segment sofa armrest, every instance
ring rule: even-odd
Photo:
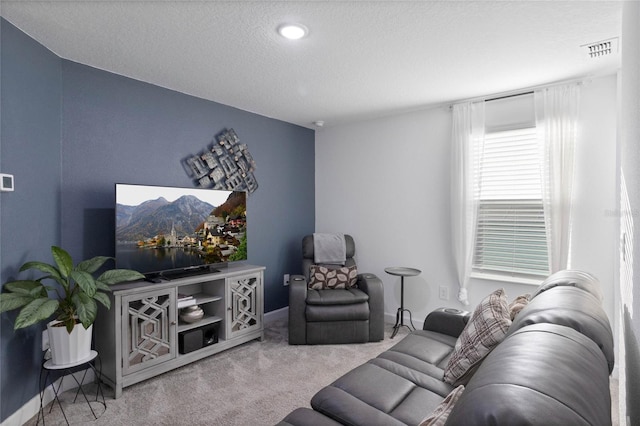
[[[290,277],[289,294],[289,319],[288,323],[289,333],[289,344],[306,344],[306,316],[305,316],[307,292],[307,282],[304,276],[300,275],[293,275]]]
[[[370,312],[369,321],[369,341],[379,341],[384,339],[384,289],[382,281],[374,274],[370,273],[364,273],[358,275],[357,287],[369,295],[369,308]]]
[[[424,322],[423,330],[432,331],[448,335],[454,337],[459,337],[459,336],[466,325],[470,317],[470,313],[469,312],[451,308],[439,308],[428,315]]]
[[[508,336],[487,355],[471,379],[448,417],[446,424],[450,426],[519,425],[611,425],[611,402],[609,372],[606,359],[600,349],[591,339],[572,328],[555,324],[544,323],[527,326]]]

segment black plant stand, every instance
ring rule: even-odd
[[[396,322],[393,328],[394,330],[390,338],[394,338],[398,331],[402,327],[407,327],[411,332],[411,330],[415,331],[415,327],[412,322],[411,310],[404,308],[404,277],[420,275],[421,271],[415,268],[399,267],[389,267],[385,268],[385,272],[391,275],[400,276],[401,278],[401,306],[398,308],[396,316]],[[404,324],[404,320],[403,313],[404,311],[408,312],[411,326]]]
[[[45,424],[45,416],[43,404],[44,394],[49,383],[53,389],[54,397],[49,412],[53,409],[53,405],[57,402],[68,426],[70,421],[67,418],[59,398],[62,388],[62,384],[64,379],[69,376],[74,380],[78,387],[73,402],[75,403],[81,392],[95,419],[99,417],[91,406],[91,402],[99,402],[106,410],[106,405],[103,391],[101,385],[101,374],[102,364],[99,356],[97,352],[92,350],[90,356],[86,359],[74,363],[63,365],[59,365],[53,364],[52,360],[45,360],[42,365],[40,376],[40,409],[38,414],[37,425],[42,417],[43,424]],[[89,369],[93,370],[97,384],[95,401],[90,401],[82,387]],[[62,373],[60,382],[57,388],[55,381],[52,377],[52,373]],[[83,370],[82,377],[79,381],[73,373]],[[95,365],[96,361],[100,361],[98,370]],[[101,397],[101,402],[99,399],[99,394]]]

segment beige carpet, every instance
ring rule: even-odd
[[[221,426],[274,425],[297,407],[308,406],[313,395],[319,390],[353,368],[372,358],[397,343],[407,332],[406,327],[391,341],[391,326],[386,326],[385,339],[381,342],[349,345],[293,346],[287,344],[287,320],[278,320],[266,325],[264,342],[253,341],[125,389],[121,398],[114,400],[112,390],[106,386],[106,410],[100,404],[91,403],[100,416],[95,422],[84,400],[72,403],[76,391],[68,391],[63,394],[64,406],[70,424],[83,425],[212,425]],[[50,414],[46,406],[45,425],[66,425],[57,403]],[[36,425],[35,417],[26,424]],[[91,393],[93,384],[85,387]]]
[[[62,396],[65,411],[71,425],[182,425],[249,426],[274,425],[297,407],[306,406],[316,392],[348,371],[374,357],[395,344],[408,333],[404,327],[394,339],[390,340],[391,326],[386,325],[385,338],[382,342],[350,345],[294,346],[287,345],[287,320],[277,320],[266,325],[264,342],[253,341],[125,389],[121,398],[114,400],[112,390],[105,386],[106,410],[101,404],[91,403],[100,417],[94,421],[84,399],[72,404],[76,391],[67,391]],[[57,404],[45,408],[45,425],[66,425]],[[618,426],[617,380],[611,380],[613,425]],[[87,385],[86,392],[95,392],[95,385]],[[35,417],[25,424],[31,426],[36,424]]]

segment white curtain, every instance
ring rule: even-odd
[[[542,171],[542,192],[545,215],[549,261],[551,273],[570,267],[571,221],[571,200],[573,183],[574,155],[578,132],[578,117],[580,85],[572,85],[553,87],[534,91],[536,118],[536,125],[543,160]]]
[[[478,170],[477,166],[481,160],[484,135],[484,102],[466,103],[453,105],[452,147],[451,192],[452,243],[457,275],[460,288],[457,299],[464,305],[469,305],[467,290],[472,267],[480,184],[474,177],[474,170]]]

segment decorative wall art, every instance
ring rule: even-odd
[[[226,190],[247,190],[250,194],[259,187],[253,172],[256,166],[246,144],[240,144],[236,132],[232,129],[228,129],[219,134],[210,149],[199,154],[185,159],[186,171],[199,187]]]

